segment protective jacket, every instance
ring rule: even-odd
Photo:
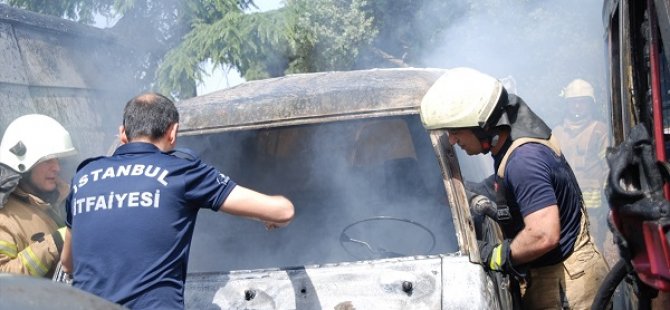
[[[0,211],[0,272],[16,273],[40,277],[51,277],[60,257],[58,242],[62,244],[62,240],[54,240],[52,233],[65,224],[62,214],[55,206],[60,206],[67,192],[68,185],[59,181],[58,191],[60,196],[53,205],[34,195],[28,193],[18,187],[12,192],[4,206]]]
[[[606,151],[608,144],[607,126],[602,122],[598,121],[586,122],[577,124],[566,120],[563,124],[555,128],[553,133],[559,142],[566,158],[570,164],[581,188],[584,196],[584,201],[587,208],[597,208],[602,205],[601,196],[608,170],[605,158]]]

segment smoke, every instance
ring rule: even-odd
[[[547,1],[503,1],[485,0],[470,4],[469,9],[464,9],[462,4],[454,7],[462,14],[453,14],[454,18],[445,32],[438,35],[436,48],[424,51],[423,62],[426,66],[448,68],[462,66],[472,67],[498,78],[512,76],[517,83],[518,94],[551,126],[558,123],[562,114],[562,101],[559,95],[562,88],[575,78],[582,78],[591,82],[596,90],[596,97],[600,103],[604,102],[606,85],[605,77],[604,30],[601,17],[602,1],[589,0]]]
[[[263,130],[182,137],[179,144],[198,150],[205,162],[210,162],[241,185],[264,193],[286,195],[296,206],[296,217],[290,225],[278,230],[266,231],[261,223],[224,214],[214,214],[206,210],[200,212],[193,240],[189,268],[191,272],[217,271],[310,265],[397,256],[448,253],[459,249],[440,174],[430,142],[417,116],[402,118],[365,120]],[[341,233],[348,227],[343,243]],[[396,219],[378,219],[382,215]]]

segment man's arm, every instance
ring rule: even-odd
[[[525,227],[517,235],[513,240],[511,244],[511,256],[512,262],[516,265],[527,263],[532,261],[540,257],[558,246],[560,238],[560,223],[558,205],[553,205],[536,211],[524,217]]]
[[[15,240],[12,232],[8,231],[8,228],[0,226],[0,273],[11,273],[29,275],[39,277],[45,276],[56,264],[59,258],[59,244],[56,243],[55,238],[52,234],[41,234],[40,240],[33,241],[21,249]]]
[[[73,270],[72,262],[71,245],[71,237],[70,230],[71,229],[67,228],[65,234],[64,242],[63,247],[61,254],[60,260],[62,265],[63,271],[71,274]]]
[[[263,221],[268,229],[285,226],[294,218],[294,206],[289,200],[282,196],[272,196],[260,193],[242,186],[237,185],[231,192],[218,211],[235,215],[257,219]]]

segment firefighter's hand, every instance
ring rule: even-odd
[[[503,243],[494,245],[487,242],[482,241],[478,241],[480,256],[482,262],[487,269],[497,271],[504,271],[504,266],[508,264],[509,258],[509,241],[505,240]]]
[[[480,258],[486,269],[497,271],[512,275],[518,279],[528,281],[527,270],[525,266],[514,266],[511,260],[510,249],[511,239],[505,239],[502,243],[493,245],[487,242],[482,241],[478,241],[478,244],[480,252]]]

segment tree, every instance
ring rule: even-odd
[[[281,76],[290,73],[353,69],[361,47],[370,44],[378,32],[373,27],[371,18],[363,11],[364,0],[343,1],[321,0],[288,0],[282,9],[270,12],[249,14],[239,12],[224,14],[220,19],[198,20],[191,31],[180,45],[168,54],[158,73],[159,84],[163,91],[172,90],[173,95],[180,97],[192,90],[184,87],[186,81],[202,79],[198,65],[202,60],[211,59],[216,66],[233,66],[248,80]]]
[[[280,76],[290,73],[356,69],[374,67],[394,67],[411,65],[414,47],[422,45],[425,38],[410,33],[416,19],[425,16],[426,3],[443,3],[438,0],[387,0],[377,1],[355,0],[286,0],[282,9],[268,12],[247,14],[246,10],[255,4],[250,0],[8,0],[8,4],[41,13],[63,17],[90,24],[95,14],[120,19],[111,30],[135,49],[138,61],[136,78],[143,84],[178,98],[194,97],[196,83],[202,80],[204,74],[199,64],[210,59],[216,66],[236,68],[248,80]],[[400,21],[403,31],[392,30]],[[148,29],[146,33],[137,30]]]

